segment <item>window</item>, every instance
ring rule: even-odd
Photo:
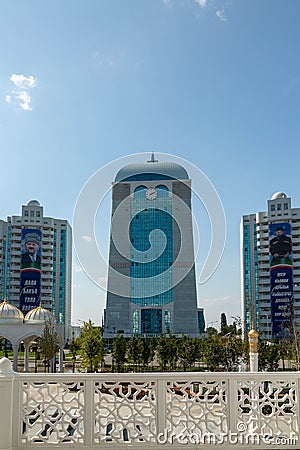
[[[283,207],[284,205],[284,210],[288,210],[288,203],[284,203],[284,204]]]
[[[135,199],[139,198],[140,199],[145,197],[145,193],[147,189],[147,187],[143,185],[136,187],[135,191],[134,192],[134,197]]]
[[[134,309],[133,314],[133,334],[137,334],[139,330],[138,329],[138,310],[136,309]]]
[[[282,205],[280,203],[279,205],[278,203],[277,208],[278,211],[282,209]]]
[[[25,211],[24,214],[25,217],[28,217],[28,211]]]
[[[34,211],[30,211],[30,217],[34,217]]]
[[[271,206],[271,211],[275,211],[275,206],[273,203]]]

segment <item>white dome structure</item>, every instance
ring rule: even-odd
[[[277,192],[272,195],[271,200],[273,200],[287,198],[287,195],[285,193],[281,192]]]
[[[4,300],[0,305],[0,323],[15,323],[13,324],[19,323],[23,323],[24,317],[22,311],[13,305]]]
[[[31,310],[27,313],[25,317],[25,321],[30,321],[41,322],[50,321],[55,324],[55,318],[51,311],[45,308],[43,308],[40,304],[40,306]]]
[[[19,346],[22,341],[24,344],[24,371],[29,373],[29,351],[30,343],[36,338],[42,337],[45,327],[45,321],[50,321],[55,327],[59,340],[59,361],[60,371],[63,372],[63,325],[61,326],[56,324],[55,318],[51,311],[40,306],[29,311],[24,318],[22,311],[5,300],[0,305],[0,336],[8,340],[12,344],[13,352],[13,369],[16,373],[18,370],[18,358]]]
[[[39,201],[35,200],[30,200],[29,202],[28,200],[27,206],[40,206],[40,205]]]

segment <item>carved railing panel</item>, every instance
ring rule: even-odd
[[[166,405],[167,427],[168,433],[172,432],[176,435],[189,435],[202,436],[208,433],[217,435],[227,433],[228,429],[228,410],[227,406],[228,398],[228,384],[226,380],[221,380],[205,381],[199,377],[187,382],[179,381],[167,382],[167,401]],[[174,378],[176,381],[176,374]]]
[[[129,381],[103,382],[95,381],[94,385],[95,411],[95,428],[94,443],[107,442],[139,442],[140,444],[144,442],[155,442],[156,436],[156,387],[155,382],[139,382]]]
[[[293,380],[278,381],[273,379],[268,381],[268,375],[265,380],[260,379],[237,381],[238,395],[237,394],[238,408],[237,418],[239,422],[240,430],[243,426],[243,432],[254,433],[259,436],[271,436],[290,439],[292,435],[296,436],[299,432],[298,421],[298,399],[297,382]]]
[[[22,436],[21,440],[22,444],[40,444],[44,443],[57,444],[74,442],[79,443],[84,443],[84,412],[85,414],[84,393],[85,384],[83,381],[77,382],[32,382],[27,381],[22,383],[23,399],[23,405],[21,418],[22,422]]]

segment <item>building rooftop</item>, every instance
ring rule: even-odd
[[[184,180],[189,179],[187,172],[182,166],[176,163],[172,162],[160,162],[154,159],[154,155],[152,154],[151,160],[144,163],[135,163],[127,165],[121,169],[120,169],[115,178],[115,182],[134,181],[140,181],[163,180],[169,179],[170,180]]]
[[[40,206],[40,203],[36,200],[30,200],[29,202],[28,200],[27,206]]]
[[[273,194],[271,198],[271,200],[274,200],[283,198],[287,198],[287,195],[285,193],[281,192],[277,192]]]

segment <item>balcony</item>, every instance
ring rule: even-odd
[[[299,372],[263,373],[158,373],[124,374],[117,373],[81,374],[37,374],[13,373],[7,370],[0,374],[0,393],[1,397],[0,412],[0,449],[9,449],[60,448],[96,449],[108,447],[112,450],[134,448],[149,450],[154,448],[191,449],[197,448],[206,449],[219,446],[225,449],[233,449],[245,446],[251,449],[264,448],[279,448],[283,442],[285,449],[298,448],[299,428],[299,396],[300,376]]]

